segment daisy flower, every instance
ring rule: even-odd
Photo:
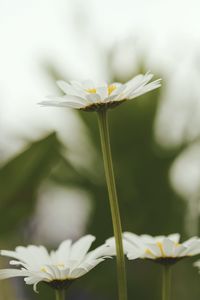
[[[154,261],[162,265],[162,300],[167,300],[171,299],[171,269],[173,264],[184,258],[194,256],[200,254],[200,239],[196,237],[193,237],[186,241],[180,244],[180,235],[177,233],[166,236],[158,236],[154,237],[149,235],[142,235],[140,236],[130,232],[125,232],[123,235],[123,241],[124,251],[126,255],[129,260],[133,260],[138,258],[142,259],[146,259]],[[114,239],[110,238],[105,242],[114,250]],[[200,268],[200,261],[195,264]]]
[[[15,258],[9,262],[12,265],[20,267],[20,269],[4,269],[0,270],[0,279],[5,279],[15,277],[25,277],[24,279],[26,284],[33,285],[34,291],[36,291],[37,283],[44,282],[56,289],[60,289],[67,288],[73,281],[89,272],[92,269],[107,258],[111,253],[111,248],[104,244],[92,251],[88,252],[95,237],[91,235],[86,235],[73,244],[71,240],[66,240],[62,242],[56,251],[52,251],[48,253],[47,249],[43,246],[30,245],[27,247],[18,246],[14,251],[2,250],[1,255]]]
[[[200,239],[196,237],[193,237],[186,241],[180,244],[180,235],[177,233],[166,236],[159,236],[153,237],[149,235],[143,235],[139,236],[130,232],[126,232],[123,234],[124,238],[124,245],[126,254],[128,259],[131,260],[136,258],[147,259],[153,260],[162,264],[173,264],[185,257],[189,257],[194,256],[200,253]]]
[[[124,84],[119,83],[115,82],[110,84],[105,83],[103,84],[95,84],[92,80],[88,80],[81,82],[75,81],[71,81],[68,83],[64,81],[56,81],[59,87],[65,95],[61,97],[51,96],[47,97],[48,100],[40,103],[39,104],[46,106],[69,107],[86,111],[97,111],[108,108],[112,108],[118,105],[126,100],[133,99],[150,91],[156,89],[161,86],[161,79],[150,82],[154,75],[148,72],[145,74],[140,74],[134,77],[129,81]]]

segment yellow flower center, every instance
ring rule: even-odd
[[[108,95],[109,95],[115,90],[116,90],[117,87],[116,86],[111,84],[112,85],[109,85],[107,89],[108,91]]]
[[[43,267],[39,270],[42,272],[48,273],[47,272],[47,271],[45,267]]]
[[[64,263],[59,263],[55,265],[53,265],[61,269],[64,269],[65,266]],[[41,267],[40,270],[42,272],[47,273],[47,269],[45,267]]]
[[[146,249],[145,253],[151,255],[155,256],[154,255],[153,252],[149,249]]]
[[[107,89],[108,93],[108,95],[112,95],[110,94],[115,90],[116,90],[117,87],[113,84],[109,85],[108,85]],[[86,91],[91,94],[96,94],[97,93],[97,89],[95,88],[90,88],[92,89],[87,89]]]
[[[94,88],[90,88],[92,89],[87,89],[86,91],[91,94],[95,94],[96,93],[96,89]]]
[[[156,243],[159,248],[161,252],[161,254],[164,258],[166,256],[164,252],[162,243],[160,242],[158,242]]]

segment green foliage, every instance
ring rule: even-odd
[[[60,153],[61,145],[57,138],[55,133],[53,133],[48,136],[40,140],[29,145],[27,149],[6,163],[0,170],[0,234],[1,236],[10,234],[10,231],[16,230],[18,226],[22,224],[33,211],[38,188],[43,179],[47,177],[53,166],[57,163],[61,156]]]

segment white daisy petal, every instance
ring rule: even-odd
[[[65,268],[63,271],[61,268],[60,273],[60,279],[63,280],[69,278],[70,278],[70,268]]]
[[[176,233],[174,234],[172,234],[168,235],[168,238],[172,241],[176,243],[179,243],[180,239],[180,234]]]
[[[142,256],[142,255],[144,251],[144,247],[138,244],[137,241],[138,241],[137,236],[131,233],[127,232],[122,235],[124,235],[123,242],[124,254],[126,254],[128,259],[133,260],[131,259],[136,259]],[[106,244],[111,248],[110,253],[110,255],[116,255],[116,247],[115,240],[113,237],[106,240]],[[135,239],[136,236],[136,241]]]
[[[187,248],[186,255],[191,256],[192,256],[200,254],[200,240],[196,241],[192,241],[194,242],[190,244]]]
[[[91,235],[86,235],[88,236],[83,237],[73,244],[73,245],[71,249],[70,259],[73,260],[82,260],[82,259],[86,254],[91,246],[91,245],[95,239],[95,237]]]
[[[86,261],[97,259],[97,258],[107,256],[111,256],[115,254],[115,252],[114,248],[107,246],[109,245],[103,244],[105,245],[102,245],[98,247],[94,250],[89,252],[86,257]]]
[[[155,256],[153,257],[158,257],[162,256],[162,252],[160,248],[157,244],[147,244],[146,254],[147,252],[147,254],[151,253],[151,254]]]
[[[80,89],[83,89],[83,85],[82,82],[77,81],[75,80],[71,80],[70,83],[72,87]]]
[[[10,269],[1,269],[0,272],[0,280],[5,279],[11,278],[14,277],[22,277],[29,276],[29,272],[24,270]]]
[[[99,94],[93,93],[95,94],[88,94],[87,93],[86,98],[91,104],[95,103],[99,103],[101,100],[101,98]]]
[[[108,91],[107,86],[102,86],[104,87],[98,87],[96,90],[97,93],[100,97],[101,101],[105,101],[103,100],[108,97]]]
[[[84,80],[82,83],[83,87],[86,89],[91,89],[95,88],[95,85],[93,81],[91,80]]]
[[[70,240],[66,240],[62,242],[57,250],[57,251],[51,253],[51,257],[57,265],[61,260],[62,262],[63,258],[64,256],[65,258],[64,263],[67,264],[68,260],[69,260],[71,247],[72,241]]]
[[[39,103],[40,105],[45,106],[60,107],[66,107],[80,109],[83,105],[83,104],[79,102],[65,101],[43,101]]]
[[[83,98],[85,98],[85,92],[79,87],[74,87],[66,82],[62,80],[58,80],[60,81],[57,81],[57,84],[62,91],[67,95],[72,96]]]
[[[0,255],[10,257],[17,259],[20,259],[19,254],[14,251],[5,250],[1,250],[0,253]]]
[[[40,282],[47,282],[54,287],[60,281],[66,280],[67,281],[74,280],[79,277],[82,276],[104,260],[110,253],[110,249],[107,245],[103,245],[92,251],[88,252],[91,245],[95,238],[93,235],[88,235],[81,238],[72,245],[71,240],[66,240],[62,242],[56,251],[51,251],[49,254],[45,247],[41,246],[29,245],[28,247],[18,246],[15,251],[2,250],[1,255],[12,257],[14,258],[9,264],[17,266],[21,269],[6,269],[0,270],[0,279],[5,279],[15,277],[25,277],[25,284],[33,285],[34,291],[37,291],[37,284]]]
[[[75,268],[70,274],[71,277],[74,278],[72,277],[78,278],[82,276],[87,273],[87,269],[85,269],[81,267],[79,268]]]
[[[178,245],[175,249],[174,253],[174,257],[182,257],[186,255],[187,248],[180,244],[181,245]]]
[[[164,238],[163,241],[163,251],[166,257],[172,257],[173,255],[175,246],[173,241],[168,238]]]

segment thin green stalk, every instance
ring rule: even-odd
[[[119,209],[118,200],[114,175],[112,157],[110,143],[107,113],[106,109],[98,112],[98,119],[100,135],[102,151],[104,164],[105,174],[107,185],[109,197],[110,206],[112,219],[114,233],[116,246],[117,260],[118,287],[119,300],[127,300],[127,289],[126,278],[125,261],[123,248],[122,237],[122,229]]]
[[[169,265],[164,265],[163,267],[162,284],[162,300],[170,300],[171,284],[171,266]]]
[[[65,290],[63,289],[57,289],[59,290],[55,290],[56,296],[56,300],[65,300]]]

